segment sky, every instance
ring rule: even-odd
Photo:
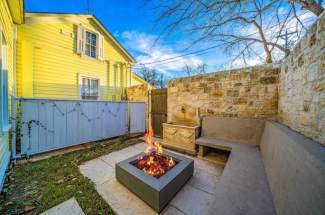
[[[152,64],[149,62],[155,62],[171,58],[194,51],[201,50],[207,47],[210,47],[217,44],[201,44],[189,50],[184,50],[192,40],[193,38],[180,32],[174,34],[168,37],[160,38],[160,30],[157,26],[155,20],[157,18],[156,11],[145,4],[145,0],[89,0],[89,8],[87,5],[87,0],[25,0],[25,12],[49,12],[72,13],[93,13],[117,39],[131,54],[138,62],[134,69],[135,71],[139,68],[141,63],[146,63],[146,65],[157,70],[159,72],[168,76],[173,77],[184,76],[184,66],[187,65],[194,67],[201,64],[207,64],[207,72],[213,72],[229,67],[232,58],[221,51],[220,48],[214,48],[200,55],[190,55],[178,58],[170,61]],[[261,63],[260,59],[252,58],[249,63],[251,65]],[[235,67],[242,66],[241,62],[232,62]],[[256,30],[251,29],[252,33]]]
[[[122,1],[116,0],[89,0],[90,6],[90,13],[94,14],[118,40],[135,58],[139,64],[142,62],[151,62],[181,55],[190,51],[184,51],[184,47],[188,44],[190,40],[187,36],[180,33],[167,38],[156,40],[159,36],[159,30],[155,26],[155,21],[156,15],[154,10],[153,10],[141,0],[126,0]],[[156,65],[150,65],[160,72],[169,76],[178,76],[182,75],[183,68],[186,64],[191,66],[195,66],[204,63],[208,65],[208,71],[216,71],[222,65],[230,61],[225,55],[216,49],[200,56],[187,56],[182,58],[178,58],[169,63],[164,62]],[[87,0],[25,0],[25,12],[49,12],[72,13],[88,13]]]

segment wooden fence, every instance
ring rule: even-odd
[[[15,132],[19,137],[20,147],[13,146],[13,153],[15,157],[18,154],[27,156],[89,142],[124,135],[130,133],[141,132],[145,132],[145,104],[138,102],[115,102],[101,101],[67,100],[33,99],[20,98],[15,100],[18,105],[18,109],[16,118],[17,124],[14,126],[19,129]],[[18,141],[13,140],[13,144]],[[18,147],[20,152],[16,152]]]

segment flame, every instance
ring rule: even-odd
[[[151,126],[149,126],[149,130],[148,131],[145,135],[145,141],[147,145],[146,149],[145,150],[145,155],[143,156],[138,157],[138,161],[136,165],[139,169],[143,170],[144,172],[157,178],[158,178],[164,174],[170,169],[174,167],[177,163],[172,159],[174,158],[164,155],[163,154],[163,148],[161,144],[159,142],[154,140],[154,132]]]

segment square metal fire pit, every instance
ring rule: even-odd
[[[194,167],[194,160],[168,152],[164,151],[164,155],[171,156],[175,160],[177,164],[171,169],[158,179],[146,173],[134,166],[138,158],[142,153],[129,158],[116,164],[116,179],[122,184],[144,201],[156,211],[161,212],[162,210],[181,188],[191,177],[193,175]]]

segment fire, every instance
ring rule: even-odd
[[[144,152],[145,152],[145,155],[138,158],[138,161],[136,165],[139,169],[143,170],[144,172],[157,178],[158,178],[165,174],[165,173],[176,165],[176,162],[172,159],[174,158],[164,155],[163,154],[163,148],[161,144],[157,141],[154,141],[153,137],[154,133],[150,125],[148,133],[145,134],[145,141],[147,145],[147,147]]]

